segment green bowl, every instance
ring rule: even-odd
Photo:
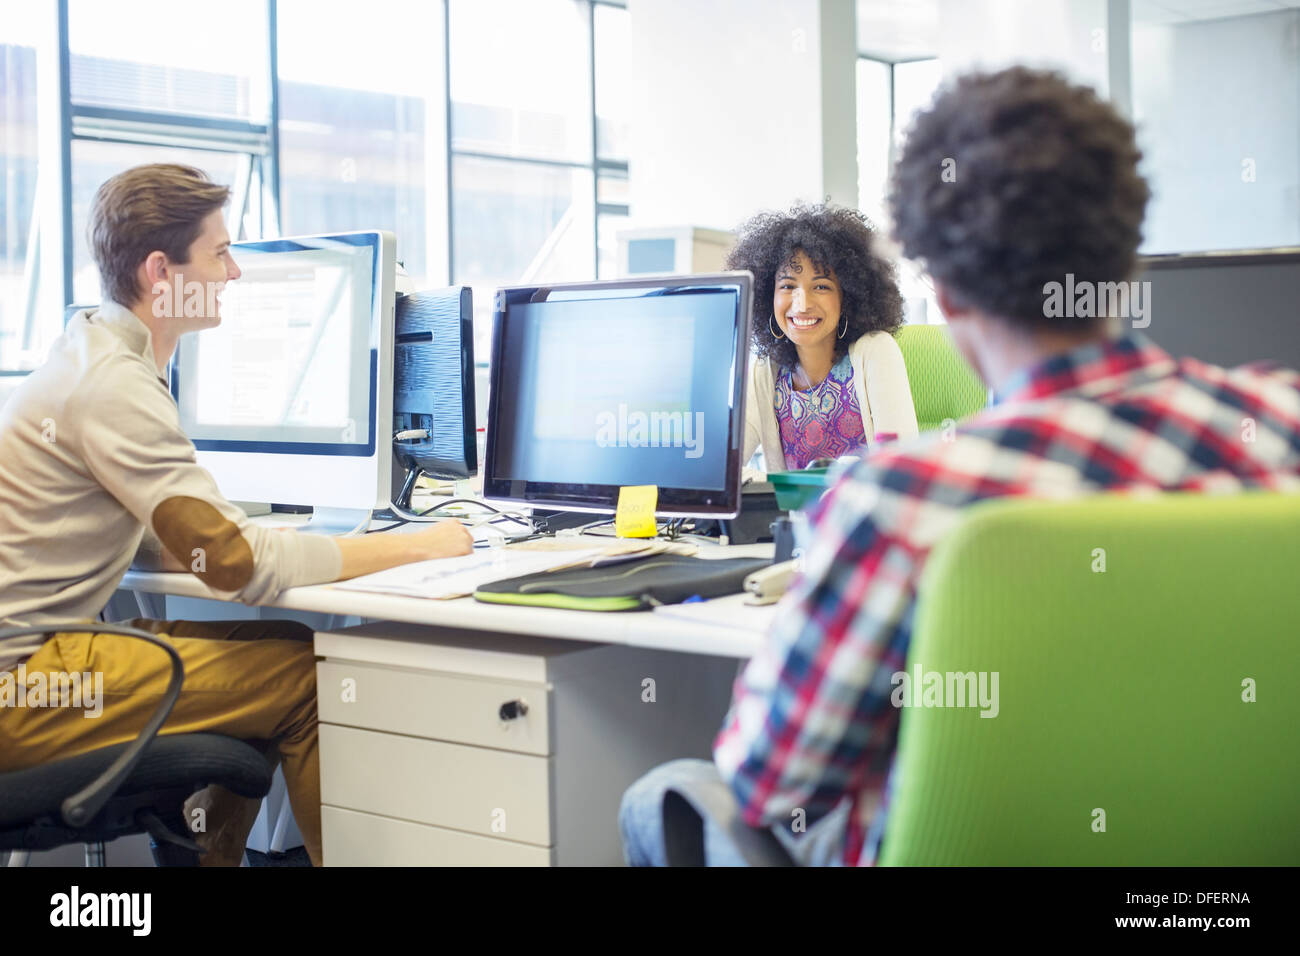
[[[815,504],[829,485],[827,477],[829,468],[820,468],[797,471],[771,472],[767,473],[767,479],[773,486],[779,508],[786,511],[794,511],[801,510]]]

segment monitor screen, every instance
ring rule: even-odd
[[[373,317],[379,234],[363,233],[321,237],[237,243],[231,249],[242,275],[225,286],[219,327],[182,337],[172,380],[183,427],[200,450],[269,451],[343,455],[370,455],[375,441],[374,397],[377,372],[377,329]]]
[[[485,491],[486,496],[558,507],[607,511],[616,505],[620,485],[657,485],[661,514],[732,514],[737,509],[750,290],[747,273],[501,290],[497,303]]]

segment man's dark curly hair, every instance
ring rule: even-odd
[[[787,337],[774,338],[771,331],[772,306],[777,272],[802,250],[818,269],[830,266],[841,289],[841,321],[847,321],[845,336],[835,340],[835,358],[839,359],[860,336],[873,331],[895,332],[902,324],[902,300],[893,263],[872,251],[877,234],[869,220],[858,211],[829,204],[796,204],[787,212],[762,212],[739,226],[739,239],[727,258],[726,268],[754,273],[753,342],[758,355],[769,357],[778,367],[792,370],[797,362],[796,349]]]
[[[967,74],[944,86],[929,109],[919,114],[909,131],[895,170],[890,200],[895,236],[907,258],[922,261],[930,274],[949,288],[957,303],[983,310],[1024,328],[1080,331],[1096,327],[1100,318],[1047,318],[1044,286],[1073,274],[1075,282],[1122,282],[1132,277],[1149,190],[1137,167],[1141,157],[1132,126],[1088,87],[1072,85],[1058,73],[1016,67],[999,72]]]

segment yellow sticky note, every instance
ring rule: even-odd
[[[621,537],[648,538],[657,535],[655,512],[657,501],[657,485],[647,485],[645,486],[624,486],[620,488],[615,519],[616,536]]]

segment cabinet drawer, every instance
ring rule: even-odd
[[[328,806],[322,806],[322,830],[324,866],[547,866],[552,863],[550,849]]]
[[[552,844],[550,780],[551,758],[494,750],[326,724],[320,724],[321,793],[324,804],[546,847]]]
[[[325,659],[317,664],[319,719],[324,722],[540,755],[551,754],[549,723],[549,692],[544,685],[477,678]],[[525,704],[527,712],[508,720],[501,717],[502,706],[519,701]]]

